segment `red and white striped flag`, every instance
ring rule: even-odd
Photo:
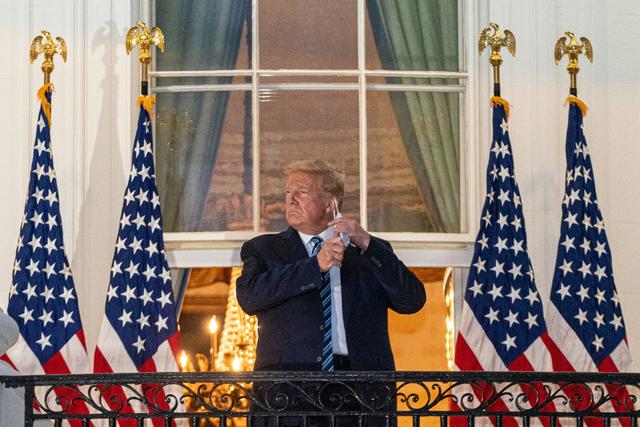
[[[172,283],[164,247],[159,196],[155,179],[150,112],[154,97],[139,97],[140,112],[132,156],[132,165],[125,194],[112,264],[104,316],[94,357],[94,372],[165,372],[178,371],[177,356],[179,349],[179,333],[177,327],[176,308],[172,290]],[[131,407],[127,401],[127,392],[121,387],[111,387],[105,391],[105,403],[113,407],[124,404],[124,412],[138,412],[149,408]],[[152,404],[166,409],[165,390],[150,384],[142,386],[141,391]],[[121,426],[135,425],[134,420],[119,420]],[[154,424],[163,425],[159,418]]]
[[[54,168],[50,137],[52,84],[44,84],[38,93],[41,103],[37,124],[28,190],[15,258],[7,312],[17,322],[20,332],[18,341],[2,358],[22,374],[76,374],[88,372],[88,359],[77,297],[69,263],[65,253],[58,187]],[[58,387],[45,403],[43,393],[36,393],[40,403],[54,410],[60,410],[65,403],[71,404],[66,413],[88,413],[88,408],[83,402],[72,399],[79,394],[72,388]],[[80,420],[68,421],[72,425],[80,425]],[[60,403],[54,402],[54,397],[60,398]]]
[[[545,322],[542,302],[534,281],[533,271],[527,250],[527,239],[521,198],[515,175],[513,158],[509,136],[506,110],[509,104],[501,98],[495,97],[491,100],[493,104],[493,141],[487,169],[487,192],[463,304],[460,327],[456,342],[455,361],[457,369],[464,371],[550,371],[554,360],[564,358],[549,336]],[[536,393],[530,388],[521,389],[533,402],[537,402],[548,393],[538,384]],[[513,409],[514,403],[499,398],[488,410],[507,411]],[[467,397],[476,396],[486,402],[488,397],[489,388],[470,390]],[[508,425],[515,425],[515,419],[509,418],[503,421]],[[466,403],[471,406],[478,405],[478,401]]]
[[[592,163],[583,131],[583,116],[587,108],[578,98],[571,96],[569,100],[569,115],[566,142],[566,157],[567,165],[560,236],[551,293],[546,315],[550,334],[559,345],[567,359],[565,364],[557,366],[555,370],[590,372],[614,372],[625,371],[631,363],[631,355],[627,342],[626,331],[619,299],[613,277],[611,252],[606,235],[603,217],[599,208]],[[624,387],[609,386],[609,393],[613,393],[611,405],[602,410],[633,411],[633,402],[627,400],[628,393]]]

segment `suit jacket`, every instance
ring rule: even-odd
[[[321,273],[315,256],[310,258],[298,233],[292,227],[278,234],[262,235],[246,242],[240,251],[244,266],[236,288],[238,302],[245,312],[258,317],[259,333],[255,370],[320,370],[323,320],[319,290],[322,283]],[[389,308],[400,313],[414,313],[421,309],[426,300],[424,286],[394,254],[388,242],[372,236],[367,250],[361,253],[360,249],[353,246],[346,247],[341,272],[343,316],[350,362],[353,370],[394,370],[395,366],[389,340],[387,312]]]

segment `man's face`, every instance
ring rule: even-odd
[[[331,220],[331,195],[322,188],[322,177],[318,175],[301,172],[294,172],[289,175],[285,191],[285,213],[288,224],[296,230],[306,234],[318,234],[325,230],[329,221]]]

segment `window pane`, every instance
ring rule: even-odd
[[[265,0],[259,2],[259,15],[260,35],[259,39],[260,59],[260,69],[278,69],[282,68],[299,69],[357,69],[357,2],[353,0],[308,0],[302,1],[280,0]]]
[[[402,92],[368,91],[367,95],[368,137],[368,222],[370,231],[393,232],[460,232],[460,118],[459,106],[461,94],[455,93]]]
[[[367,18],[365,23],[366,65],[368,69],[450,71],[459,70],[458,19],[458,0],[397,0],[393,1],[379,0],[367,0]]]
[[[287,227],[284,211],[284,188],[286,181],[284,170],[290,162],[305,159],[320,159],[329,161],[346,172],[345,199],[342,211],[345,216],[359,218],[358,95],[356,91],[275,91],[268,97],[261,96],[260,109],[260,163],[261,231],[278,231]]]
[[[252,230],[252,212],[251,97],[250,92],[234,91],[215,92],[167,93],[158,93],[156,124],[157,162],[157,176],[162,205],[164,228],[167,232],[194,231]]]
[[[156,69],[160,71],[175,70],[240,69],[251,68],[250,48],[247,35],[251,30],[250,20],[251,0],[202,0],[185,2],[180,0],[156,0],[156,25],[162,29],[165,36],[165,53],[156,55]]]

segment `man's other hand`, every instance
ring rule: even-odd
[[[346,233],[349,237],[352,243],[358,246],[363,251],[367,250],[371,237],[367,231],[363,229],[357,220],[346,218],[336,218],[328,223],[329,226],[333,227],[334,236],[336,236],[340,233]]]
[[[321,249],[317,255],[317,261],[321,271],[325,272],[334,266],[341,267],[345,248],[341,239],[337,236],[325,241]]]

